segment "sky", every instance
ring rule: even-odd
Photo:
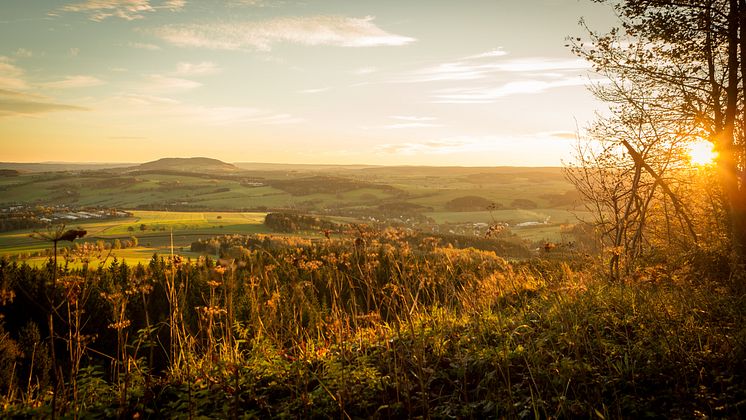
[[[594,30],[606,31],[616,23],[611,7],[583,0],[107,0],[1,0],[0,9],[0,162],[143,162],[165,157],[207,156],[229,162],[479,166],[557,166],[570,157],[577,128],[586,126],[603,104],[594,99],[585,86],[597,79],[586,63],[574,56],[566,46],[568,36],[585,36],[578,22],[582,16]]]

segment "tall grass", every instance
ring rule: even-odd
[[[76,386],[65,388],[65,403],[52,409],[45,388],[20,385],[43,382],[33,366],[39,353],[12,355],[0,363],[11,380],[2,382],[3,407],[9,415],[39,415],[56,410],[67,415],[227,417],[557,417],[674,415],[681,417],[742,415],[746,398],[743,370],[746,358],[745,299],[725,282],[680,270],[653,270],[633,282],[611,284],[598,278],[579,258],[551,261],[536,260],[508,261],[490,252],[442,247],[433,239],[414,244],[404,231],[361,231],[357,237],[314,243],[294,238],[265,240],[245,239],[254,246],[236,248],[235,241],[228,242],[219,261],[206,258],[196,262],[155,256],[148,266],[129,267],[116,261],[94,271],[66,270],[57,301],[71,304],[68,321],[61,326],[67,338],[56,354],[69,354],[66,381]],[[3,261],[3,288],[9,297],[1,311],[6,316],[2,346],[15,346],[23,325],[32,324],[44,334],[42,310],[28,310],[30,301],[40,292],[35,282],[50,273]],[[86,299],[71,300],[69,292],[90,289]]]

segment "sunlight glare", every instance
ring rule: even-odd
[[[713,144],[704,140],[700,140],[690,144],[688,148],[691,164],[700,166],[705,165],[712,164],[717,157],[717,153],[713,150],[714,148]]]

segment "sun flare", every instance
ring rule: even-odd
[[[714,151],[712,143],[703,140],[691,143],[688,147],[688,153],[690,157],[690,161],[692,165],[699,165],[697,166],[712,164],[717,156],[717,152]]]

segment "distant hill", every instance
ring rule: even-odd
[[[226,163],[216,159],[201,157],[194,157],[192,158],[164,158],[142,164],[134,167],[128,168],[129,170],[144,171],[168,171],[191,172],[226,173],[235,172],[239,172],[243,170],[232,164]]]
[[[248,162],[236,162],[233,164],[242,169],[254,171],[286,171],[309,172],[317,172],[321,171],[325,172],[348,171],[352,170],[378,168],[378,165],[364,165],[360,164],[356,165],[345,165],[341,164],[337,165],[333,164],[294,164],[272,163]]]

